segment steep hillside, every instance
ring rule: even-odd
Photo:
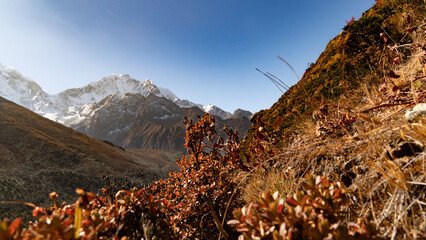
[[[310,114],[321,105],[332,102],[339,106],[339,100],[349,105],[354,99],[359,98],[359,90],[365,87],[369,88],[373,83],[377,83],[378,77],[384,76],[382,70],[390,64],[384,60],[392,56],[384,56],[387,45],[402,44],[412,41],[410,36],[403,37],[406,32],[405,28],[409,25],[406,20],[407,12],[425,13],[425,3],[421,0],[402,1],[392,0],[378,0],[374,7],[365,12],[360,19],[344,27],[344,31],[330,41],[326,48],[315,63],[308,68],[300,81],[286,92],[280,98],[271,108],[256,113],[252,118],[252,122],[256,123],[260,120],[265,124],[265,128],[270,134],[274,133],[288,137],[299,131],[295,124],[313,119]],[[245,141],[245,146],[251,141],[260,127],[255,123],[250,130]]]
[[[104,185],[104,181],[100,178],[101,174],[121,179],[128,178],[136,183],[146,183],[159,178],[165,177],[169,172],[177,170],[174,160],[181,155],[176,152],[161,152],[145,154],[143,150],[131,150],[127,151],[110,143],[97,140],[71,129],[42,117],[28,110],[0,97],[0,201],[26,201],[42,205],[47,205],[46,197],[49,193],[54,191],[58,192],[61,201],[68,201],[75,198],[75,188],[84,188],[95,192]],[[0,209],[0,216],[5,217],[10,216],[15,211],[20,211],[27,207],[1,204]],[[144,176],[139,176],[142,171]]]
[[[247,239],[267,239],[284,234],[299,239],[310,236],[320,239],[426,239],[426,222],[424,204],[418,204],[421,198],[423,203],[426,196],[425,152],[426,137],[426,1],[412,1],[378,0],[373,8],[363,14],[362,18],[347,25],[342,33],[331,41],[315,63],[308,68],[300,82],[291,88],[269,109],[256,113],[252,119],[254,124],[245,140],[246,163],[255,162],[262,167],[253,169],[245,177],[249,179],[244,191],[245,207],[233,213],[237,220],[233,222]],[[331,227],[333,217],[324,217],[324,213],[341,203],[342,209],[338,212],[345,215],[335,226],[343,223],[344,229],[363,230],[352,238]],[[346,196],[343,201],[337,200],[343,191]],[[264,235],[263,229],[269,229],[271,233]],[[331,188],[329,182],[340,182]],[[279,208],[284,208],[280,214],[276,214]],[[324,222],[326,231],[321,226]]]
[[[124,140],[122,145],[127,148],[158,149],[167,149],[185,151],[184,145],[185,141],[185,126],[181,123],[185,115],[190,119],[196,121],[198,116],[202,116],[206,113],[197,107],[185,108],[171,107],[169,103],[162,101],[167,104],[165,105],[160,104],[161,108],[146,106],[139,114],[136,121],[131,127],[128,135]],[[216,125],[218,129],[222,129],[225,126],[229,128],[236,129],[241,132],[242,136],[246,134],[251,124],[248,118],[244,116],[237,118],[222,119],[216,115]],[[223,138],[226,138],[224,131],[219,131],[219,135]],[[157,102],[161,102],[161,99],[153,100],[154,95],[149,103]],[[173,109],[167,113],[162,112],[166,109],[168,110]]]

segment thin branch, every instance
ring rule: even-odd
[[[378,105],[362,111],[359,113],[366,113],[370,111],[378,108],[387,107],[402,105],[409,104],[407,105],[411,105],[414,103],[405,102],[404,103],[400,103],[388,104],[384,104]]]
[[[13,204],[22,205],[26,205],[31,207],[36,208],[37,206],[31,203],[25,202],[9,201],[0,201],[0,204]]]
[[[212,200],[209,197],[208,199],[208,204],[209,204],[211,209],[210,210],[212,214],[213,218],[217,228],[218,228],[219,232],[223,235],[225,239],[229,239],[229,235],[228,234],[221,223],[217,214],[214,208]]]

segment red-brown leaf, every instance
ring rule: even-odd
[[[299,204],[295,199],[289,198],[285,201],[288,203],[288,204],[294,207],[299,205]]]
[[[394,92],[400,91],[400,88],[396,86],[395,85],[392,89],[393,93]]]
[[[10,236],[13,236],[15,233],[17,229],[21,223],[22,219],[20,218],[18,218],[12,222],[9,227],[10,232]]]
[[[399,78],[400,76],[401,75],[397,75],[394,71],[391,70],[388,74],[389,77],[392,78]]]
[[[406,28],[407,32],[408,32],[410,33],[415,31],[419,28],[416,26],[411,26],[413,27],[408,27]]]
[[[336,189],[334,192],[332,197],[333,199],[339,197],[341,193],[341,189]]]
[[[282,213],[282,212],[284,208],[283,204],[279,204],[277,207],[276,211],[278,214]]]

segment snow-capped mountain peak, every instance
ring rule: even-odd
[[[0,96],[12,101],[33,111],[37,109],[41,104],[41,102],[49,102],[48,96],[37,83],[29,78],[24,76],[18,71],[14,68],[4,65],[0,63]]]
[[[202,107],[202,110],[207,113],[221,117],[223,119],[227,119],[232,118],[232,114],[221,109],[216,106],[209,104],[207,105]]]
[[[0,64],[0,96],[4,97],[40,114],[50,119],[61,123],[68,126],[78,124],[79,121],[84,121],[87,112],[94,111],[93,107],[108,97],[121,98],[127,94],[139,94],[145,98],[152,94],[158,97],[163,97],[174,103],[181,108],[197,107],[207,113],[221,117],[223,119],[234,118],[232,114],[210,104],[206,106],[200,104],[196,104],[186,100],[179,99],[173,92],[166,88],[158,87],[149,79],[142,81],[137,80],[126,74],[112,74],[104,77],[97,81],[92,82],[81,88],[72,88],[53,95],[46,94],[37,83],[23,75],[13,68]]]
[[[143,81],[143,86],[146,87],[153,85],[155,86],[151,80],[149,79],[145,79],[147,80]]]
[[[184,115],[195,117],[203,112],[218,116],[218,123],[223,125],[234,126],[243,132],[248,130],[251,123],[248,118],[252,113],[238,109],[232,114],[210,104],[206,106],[180,99],[168,89],[156,86],[150,79],[139,81],[126,74],[112,74],[90,83],[83,87],[69,89],[53,95],[46,94],[37,83],[26,77],[14,69],[0,64],[0,96],[13,101],[45,117],[93,137],[106,140],[121,146],[135,148],[152,148],[181,149],[183,145],[182,141],[185,131],[181,123]]]

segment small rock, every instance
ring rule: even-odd
[[[421,115],[425,115],[426,113],[426,103],[421,103],[417,105],[410,111],[407,111],[404,117],[405,117],[406,120],[410,122],[414,120],[419,116]]]

